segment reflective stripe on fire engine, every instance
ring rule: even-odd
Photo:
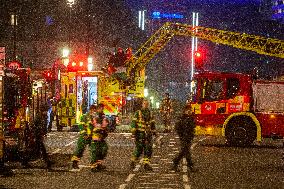
[[[228,123],[230,119],[236,116],[239,116],[244,115],[250,117],[256,125],[257,129],[257,141],[261,141],[261,129],[259,121],[257,119],[254,114],[253,114],[249,112],[237,112],[239,113],[234,113],[229,116],[225,121],[222,128],[222,136],[225,136],[225,131]]]

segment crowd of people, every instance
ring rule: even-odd
[[[72,169],[73,170],[79,169],[79,163],[86,148],[89,147],[90,151],[90,156],[91,172],[97,172],[105,169],[104,160],[106,158],[108,151],[108,146],[106,140],[108,133],[108,128],[109,120],[103,112],[105,107],[102,103],[97,105],[92,105],[89,107],[89,111],[81,116],[79,126],[79,135],[74,153],[71,159]],[[135,112],[130,126],[132,135],[135,141],[135,147],[130,162],[130,168],[133,169],[136,165],[142,155],[143,155],[143,166],[146,171],[152,171],[151,162],[150,164],[153,151],[153,140],[157,133],[153,113],[149,107],[149,103],[145,98],[143,100],[141,108]],[[44,144],[44,139],[48,131],[51,130],[50,124],[51,120],[47,113],[50,111],[50,104],[46,103],[46,104],[41,105],[39,113],[36,116],[30,128],[33,134],[34,141],[30,144],[31,146],[30,150],[25,152],[21,159],[22,165],[25,169],[31,167],[29,163],[33,158],[34,155],[39,155],[36,157],[42,157],[46,164],[46,169],[51,169],[53,162],[51,161]],[[193,116],[191,112],[190,106],[186,106],[182,114],[176,123],[175,129],[181,141],[181,151],[173,160],[172,170],[178,171],[178,165],[182,157],[186,157],[188,168],[192,171],[193,167],[190,150],[191,142],[194,136],[194,131],[195,125]],[[169,94],[165,94],[168,101],[169,99]]]

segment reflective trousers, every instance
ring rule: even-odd
[[[107,155],[108,150],[108,146],[106,142],[104,140],[102,141],[92,141],[91,144],[90,149],[91,147],[91,164],[93,164],[99,161],[99,160],[103,160]]]
[[[152,153],[153,139],[152,134],[148,134],[148,135],[144,132],[138,131],[135,136],[135,149],[133,153],[133,158],[136,160],[141,156],[144,151],[144,158],[150,159],[152,155]]]

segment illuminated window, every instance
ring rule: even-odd
[[[223,83],[225,83],[221,80],[206,80],[208,81],[204,81],[203,86],[203,98],[207,101],[216,101],[222,99],[223,95]]]

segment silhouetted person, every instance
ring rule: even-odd
[[[187,167],[191,170],[193,170],[193,164],[190,150],[193,138],[194,138],[195,126],[194,116],[193,116],[190,105],[186,105],[182,115],[179,117],[177,123],[176,121],[175,129],[180,139],[180,144],[181,150],[173,160],[173,170],[178,171],[178,165],[180,161],[183,157],[185,157],[187,162]]]
[[[41,155],[46,164],[48,170],[49,169],[51,168],[51,162],[49,159],[45,146],[44,142],[44,138],[47,133],[46,127],[47,123],[47,114],[48,108],[49,108],[47,104],[43,104],[45,105],[41,105],[40,110],[36,115],[34,119],[34,121],[30,128],[34,138],[34,145],[31,146],[32,148],[30,152],[24,155],[26,156],[23,159],[22,165],[27,168],[30,167],[29,163],[30,159],[31,161],[32,155]]]

